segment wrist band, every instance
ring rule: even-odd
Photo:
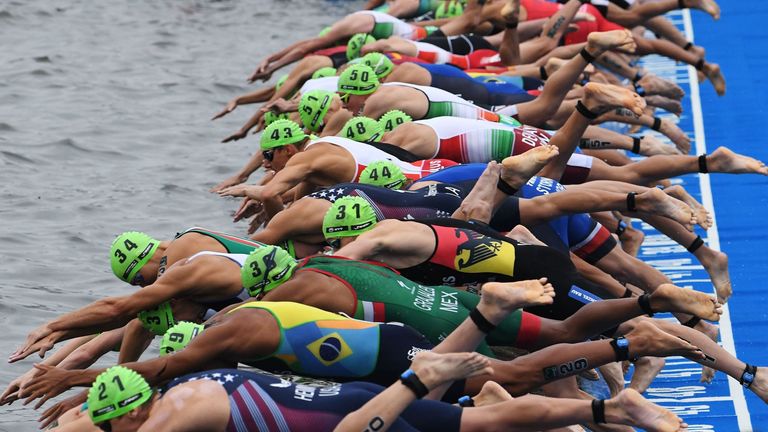
[[[540,75],[542,80],[547,80],[549,76],[547,74],[545,66],[540,66],[539,71]]]
[[[462,407],[474,407],[475,405],[473,398],[469,396],[466,395],[461,397],[458,400],[458,404]]]
[[[606,423],[605,416],[605,401],[602,399],[594,399],[591,403],[592,413],[594,422],[599,424],[600,423]]]
[[[645,137],[641,136],[639,137],[632,137],[633,142],[633,146],[632,147],[631,152],[636,154],[640,154],[641,150],[640,145],[641,147],[641,140]]]
[[[646,92],[643,86],[639,85],[641,84],[634,83],[633,85],[636,93],[640,96],[646,96]]]
[[[684,9],[688,7],[684,4],[684,0],[678,0],[678,9]]]
[[[694,315],[694,317],[682,324],[683,325],[687,327],[693,328],[702,320],[698,317],[695,317]]]
[[[587,63],[592,63],[596,58],[596,57],[589,53],[586,49],[587,48],[582,48],[582,49],[579,54],[580,54]]]
[[[503,193],[511,196],[517,193],[517,189],[511,186],[506,182],[500,178],[499,179],[497,183],[497,189],[501,191]]]
[[[746,364],[745,370],[739,380],[739,381],[743,387],[748,389],[754,381],[756,372],[758,367]]]
[[[650,295],[648,294],[644,294],[638,297],[638,304],[641,309],[645,313],[650,317],[654,317],[654,312],[651,307],[650,304]]]
[[[705,64],[705,62],[704,58],[702,58],[694,65],[695,69],[700,71],[704,68]]]
[[[627,210],[631,212],[637,211],[636,206],[636,202],[635,198],[637,194],[636,192],[629,192],[627,195],[626,200]]]
[[[687,247],[687,250],[691,253],[693,253],[701,247],[704,243],[703,239],[699,236],[697,236],[695,240],[691,243],[691,245]]]
[[[411,390],[415,395],[417,399],[421,399],[429,393],[429,391],[425,385],[421,381],[417,376],[413,370],[407,369],[400,377],[400,382]]]
[[[476,307],[470,312],[469,316],[470,318],[478,328],[480,331],[487,334],[496,328],[496,326],[489,322]]]
[[[620,361],[629,360],[629,342],[626,338],[622,336],[623,337],[614,338],[609,342],[614,351],[616,355],[616,361]]]
[[[633,79],[632,78],[633,83],[635,83],[641,79],[644,78],[639,70],[635,75]]]
[[[518,27],[518,22],[513,22],[515,23],[505,23],[505,28],[508,29],[517,29]]]
[[[656,131],[660,131],[661,127],[662,121],[659,117],[653,117],[653,123],[651,127],[651,129],[655,130]]]
[[[614,232],[617,236],[621,237],[621,235],[625,232],[627,228],[627,224],[624,221],[620,220],[618,222],[616,230]]]
[[[625,288],[625,291],[621,298],[631,298],[634,294],[629,288]]]
[[[687,44],[682,48],[687,51],[688,51],[693,47],[693,43],[689,41],[689,42],[685,43]]]
[[[707,165],[706,154],[703,154],[698,157],[699,173],[709,173]]]
[[[591,111],[583,104],[581,100],[579,100],[576,105],[576,110],[586,118],[591,120],[595,119],[599,116],[598,115]]]

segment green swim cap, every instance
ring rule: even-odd
[[[343,127],[340,135],[346,138],[365,143],[378,142],[382,140],[383,130],[377,121],[371,118],[364,116],[356,116],[348,120]]]
[[[390,110],[380,117],[378,121],[380,125],[385,132],[390,132],[400,125],[404,123],[412,121],[412,117],[400,110],[394,109],[396,110]]]
[[[279,246],[267,245],[256,249],[248,256],[241,270],[242,284],[252,297],[268,292],[280,285],[291,277],[296,266],[298,265],[296,260],[286,251]]]
[[[275,89],[276,91],[280,89],[284,84],[288,77],[288,74],[284,74],[286,75],[282,75],[278,81],[276,82]]]
[[[262,134],[260,142],[260,146],[262,150],[266,150],[300,142],[307,137],[303,130],[296,122],[285,119],[281,119],[275,121],[265,128]]]
[[[358,182],[363,184],[367,184],[394,189],[401,189],[408,180],[399,167],[391,161],[385,160],[370,163],[362,172]]]
[[[324,237],[328,240],[341,237],[348,237],[357,236],[373,228],[378,221],[375,211],[368,201],[361,197],[357,196],[346,196],[336,200],[327,211],[324,217],[322,227]]]
[[[163,336],[160,346],[160,355],[161,357],[171,353],[179,351],[183,349],[196,337],[203,331],[204,327],[203,325],[187,321],[182,321],[167,330]]]
[[[291,239],[288,239],[278,243],[278,247],[279,246],[289,253],[290,257],[296,258],[295,246],[295,242]]]
[[[152,309],[145,310],[138,313],[138,317],[144,328],[156,335],[160,336],[166,333],[169,328],[175,324],[175,320],[171,309],[170,302],[166,301]]]
[[[441,19],[454,17],[462,14],[464,9],[460,1],[453,1],[443,2],[438,6],[435,12],[435,19]]]
[[[113,272],[117,277],[126,282],[131,283],[136,275],[140,270],[152,257],[161,242],[142,232],[131,231],[122,233],[113,242],[111,246],[110,253],[111,267]]]
[[[89,414],[94,424],[98,424],[121,416],[142,405],[151,398],[153,391],[145,379],[135,371],[122,366],[113,366],[97,376],[88,393],[87,401]]]
[[[299,115],[302,122],[307,129],[317,132],[324,124],[324,119],[330,107],[334,94],[333,92],[319,89],[315,89],[307,92],[302,95],[298,108]]]
[[[338,85],[338,92],[342,94],[363,95],[367,95],[373,93],[379,86],[379,82],[374,71],[367,65],[360,63],[351,65],[342,72],[339,78]]]
[[[382,80],[393,71],[394,65],[390,59],[384,54],[377,52],[371,52],[362,57],[362,63],[374,70],[378,79]]]
[[[360,57],[360,51],[363,46],[369,43],[375,42],[377,40],[370,35],[366,33],[359,33],[354,35],[349,39],[346,50],[346,55],[348,60],[352,60]]]
[[[264,116],[265,126],[267,126],[273,123],[274,121],[282,119],[289,119],[289,117],[288,113],[275,113],[271,110],[266,112]]]
[[[312,74],[311,78],[313,79],[317,79],[319,78],[335,76],[337,72],[336,68],[332,67],[324,67],[317,70]]]

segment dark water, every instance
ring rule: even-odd
[[[316,34],[321,28],[362,5],[362,1],[332,2],[319,0],[175,1],[0,1],[0,279],[0,353],[10,354],[32,328],[105,295],[127,295],[132,289],[111,275],[107,252],[114,236],[125,230],[142,230],[164,240],[185,227],[196,225],[243,234],[247,226],[232,224],[230,216],[238,202],[207,193],[210,187],[239,169],[259,143],[255,137],[225,145],[218,142],[241,126],[255,108],[241,108],[217,122],[208,121],[231,97],[256,88],[245,80],[260,59],[298,39]],[[0,431],[34,430],[38,413],[17,403],[0,409]],[[29,369],[36,357],[0,368],[0,388]],[[117,359],[111,354],[100,363],[105,365]]]

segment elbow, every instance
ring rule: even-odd
[[[268,184],[262,191],[261,197],[263,202],[267,202],[274,201],[280,198],[281,192],[272,187],[271,188]]]
[[[101,306],[102,310],[106,315],[114,317],[134,317],[139,311],[131,307],[125,299],[121,298],[107,298],[102,300],[102,304]]]

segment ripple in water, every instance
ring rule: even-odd
[[[50,58],[47,56],[40,56],[36,57],[33,57],[33,60],[38,63],[50,63],[52,62]]]
[[[34,160],[20,154],[8,151],[0,151],[0,153],[7,162],[12,162],[26,164],[37,164]]]
[[[0,122],[0,132],[12,132],[17,130],[14,127],[7,123],[4,123]]]

